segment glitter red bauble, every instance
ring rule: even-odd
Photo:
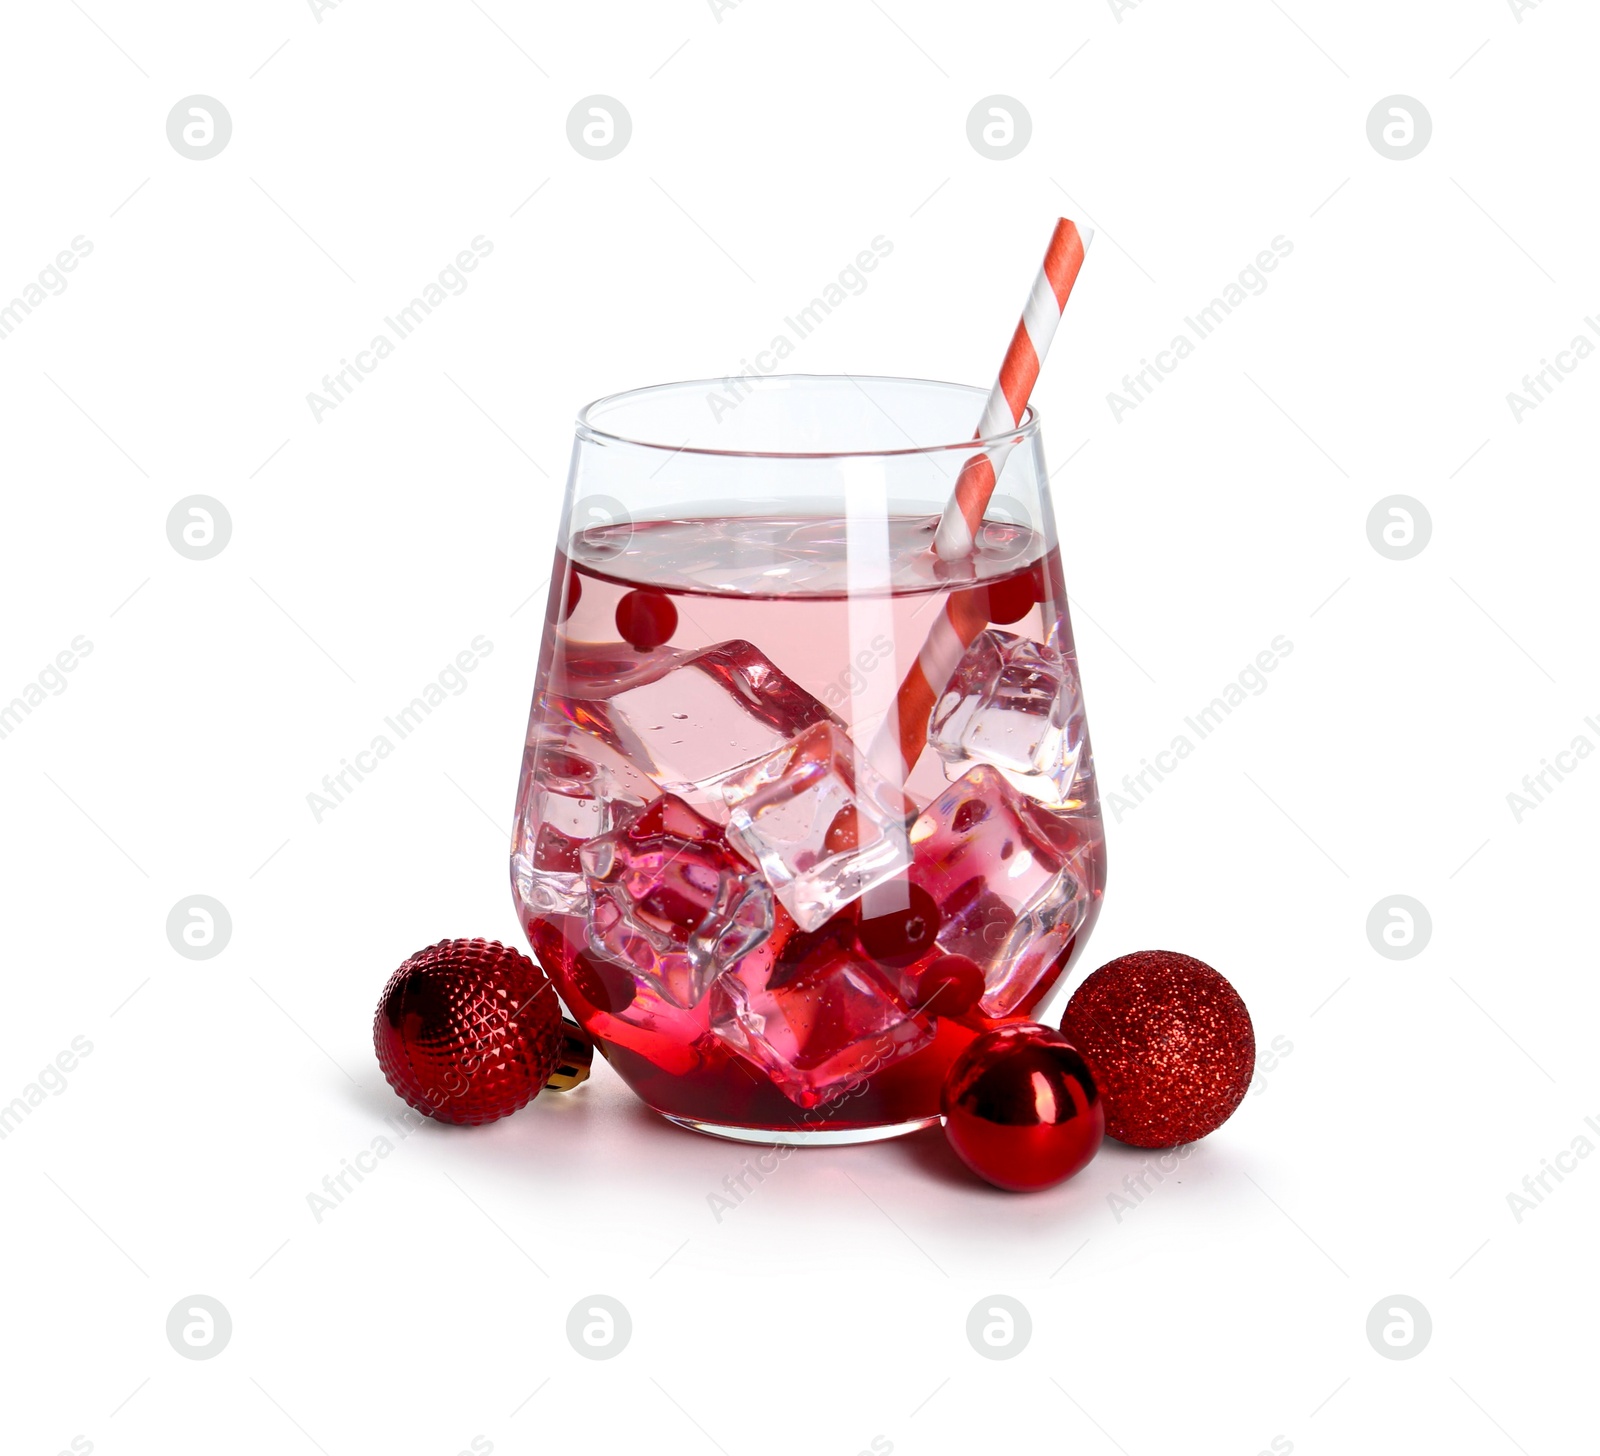
[[[484,1124],[519,1110],[539,1092],[561,1061],[566,1038],[556,994],[544,973],[516,949],[478,939],[443,941],[412,956],[394,972],[379,1001],[374,1023],[374,1045],[382,1072],[396,1092],[414,1108],[438,1120],[456,1124]]]
[[[941,1094],[946,1136],[959,1156],[978,1176],[1007,1191],[1031,1191],[1055,1185],[1082,1169],[1099,1149],[1105,1130],[1104,1110],[1085,1060],[1066,1038],[1047,1026],[1016,1022],[978,1036],[950,1067]]]
[[[1104,1101],[1107,1133],[1115,1139],[1141,1148],[1166,1148],[1198,1139],[1217,1129],[1237,1109],[1255,1073],[1255,1039],[1250,1016],[1240,996],[1222,975],[1198,959],[1168,951],[1146,951],[1123,956],[1094,971],[1073,995],[1063,1016],[1062,1033],[1087,1056]]]

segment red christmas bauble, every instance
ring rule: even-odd
[[[380,999],[374,1022],[374,1044],[380,1066],[391,1087],[412,1107],[442,1122],[480,1125],[521,1109],[550,1081],[570,1086],[588,1074],[586,1047],[563,1022],[555,991],[544,973],[518,951],[495,942],[476,940],[443,941],[413,955],[394,972]]]
[[[1168,951],[1148,951],[1121,956],[1092,973],[1073,995],[1063,1016],[1062,1031],[1088,1058],[1104,1101],[1107,1133],[1115,1139],[1141,1148],[1163,1148],[1193,1141],[1215,1130],[1237,1109],[1255,1073],[1255,1038],[1249,1013],[1236,990],[1220,973],[1197,959]]]
[[[1088,1165],[1103,1140],[1105,1121],[1101,1102],[1084,1058],[1066,1038],[1047,1026],[1016,1022],[978,1036],[951,1066],[942,1090],[946,1137],[967,1166],[991,1184],[1009,1191],[1031,1191],[1056,1185]]]

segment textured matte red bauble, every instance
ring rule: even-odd
[[[1088,1058],[1104,1101],[1107,1134],[1123,1142],[1142,1148],[1162,1148],[1193,1141],[1215,1130],[1237,1109],[1249,1086],[1255,1069],[1255,1040],[1250,1016],[1240,996],[1222,975],[1198,959],[1172,952],[1148,951],[1119,957],[1092,973],[1073,995],[1063,1016],[1062,1031]]]
[[[374,1043],[380,1067],[391,1086],[412,1107],[442,1122],[481,1125],[519,1110],[540,1091],[561,1059],[565,1037],[557,995],[542,971],[517,950],[479,939],[444,941],[415,954],[396,970],[381,996],[374,1022]]]
[[[1017,1022],[978,1036],[951,1066],[941,1096],[946,1135],[959,1156],[978,1176],[1007,1191],[1031,1191],[1055,1185],[1079,1171],[1091,1160],[1103,1140],[1105,1121],[1101,1103],[1085,1060],[1066,1038],[1049,1027]]]

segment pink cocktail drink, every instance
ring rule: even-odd
[[[654,1109],[687,1125],[760,1140],[845,1140],[893,1134],[935,1120],[944,1071],[977,1032],[1033,1013],[1076,957],[1097,916],[1104,880],[1104,841],[1058,551],[1033,526],[985,521],[968,560],[942,563],[931,549],[938,512],[679,516],[581,530],[558,556],[518,798],[511,876],[521,922],[563,998],[626,1082]],[[920,657],[932,703],[906,690]]]

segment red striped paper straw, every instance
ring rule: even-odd
[[[903,783],[921,755],[932,710],[963,653],[988,624],[986,593],[960,590],[950,596],[903,682],[867,756],[883,775]],[[1044,259],[986,405],[975,438],[992,438],[1016,427],[1020,422],[1046,353],[1093,236],[1092,229],[1081,233],[1073,222],[1062,217],[1056,224]],[[967,459],[937,527],[933,549],[944,560],[967,557],[1013,442],[1004,441]]]
[[[897,784],[905,782],[925,746],[928,724],[940,694],[966,650],[987,625],[988,599],[983,591],[965,590],[953,593],[936,620],[903,683],[869,750],[868,759],[884,777]]]
[[[1014,428],[1020,423],[1044,358],[1093,237],[1092,229],[1082,233],[1071,220],[1059,218],[1048,248],[980,420],[975,439],[991,438]],[[933,547],[940,558],[953,561],[968,556],[1012,442],[1004,442],[988,452],[979,451],[966,461],[942,514]]]

